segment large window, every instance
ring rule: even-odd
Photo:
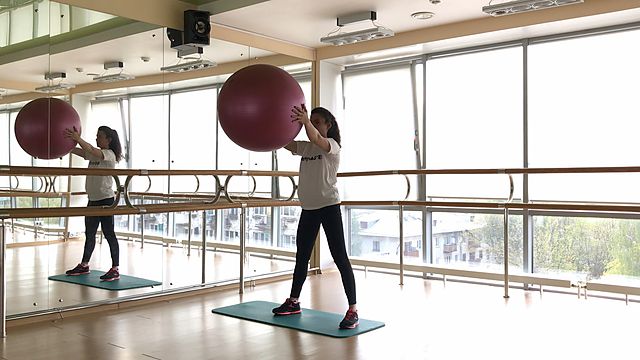
[[[426,167],[430,169],[522,167],[523,163],[523,132],[522,117],[523,109],[522,86],[522,48],[516,47],[433,59],[426,62],[426,145]],[[427,177],[427,196],[482,197],[503,198],[508,195],[508,180],[506,176],[488,175],[436,175]],[[518,194],[522,194],[522,187],[517,187]]]
[[[417,161],[414,143],[416,129],[413,108],[413,89],[411,85],[411,77],[410,64],[383,70],[353,72],[344,74],[344,98],[345,104],[344,119],[340,124],[342,139],[341,172],[354,171],[412,169],[416,169]],[[340,179],[344,187],[343,200],[370,199],[371,194],[375,194],[375,199],[404,199],[406,191],[405,179],[398,177],[373,177],[365,178],[358,177]]]
[[[640,40],[640,31],[636,30],[532,45],[529,49],[529,163],[531,167],[610,166],[634,166],[638,164],[637,135],[640,131],[636,91],[640,78],[640,50],[636,45]],[[632,191],[640,181],[639,174],[623,174],[563,175],[559,176],[545,175],[531,176],[530,197],[535,200],[551,200],[640,202],[640,193]]]

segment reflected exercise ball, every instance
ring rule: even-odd
[[[248,66],[237,71],[225,82],[218,96],[218,113],[220,125],[229,138],[238,145],[248,150],[255,151],[269,151],[281,148],[293,140],[303,126],[291,118],[293,106],[300,106],[305,103],[304,94],[297,81],[285,71],[275,66],[262,64]]]
[[[63,100],[52,98],[38,98],[27,103],[18,113],[15,123],[15,136],[21,148],[31,156],[42,159],[50,159],[59,158],[69,153],[78,144],[72,139],[64,137],[64,130],[73,127],[80,133],[81,129],[80,117],[73,107]]]

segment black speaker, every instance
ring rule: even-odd
[[[210,45],[210,33],[211,29],[210,20],[210,12],[206,11],[192,10],[186,10],[184,13],[184,32],[183,43],[186,45]]]
[[[171,28],[167,28],[167,36],[170,42],[170,46],[171,48],[175,48],[182,45],[183,43],[183,32],[180,30],[175,29]]]

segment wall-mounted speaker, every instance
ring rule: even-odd
[[[180,30],[171,28],[167,28],[167,36],[170,42],[170,46],[171,48],[175,48],[182,45],[183,43],[183,32]]]
[[[184,13],[184,30],[183,43],[186,45],[210,45],[210,33],[211,29],[210,20],[210,12],[206,11],[192,10],[186,10]]]

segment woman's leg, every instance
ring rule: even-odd
[[[100,217],[101,229],[103,234],[107,240],[110,250],[111,257],[112,261],[112,267],[116,267],[119,266],[119,246],[117,238],[114,229],[114,215],[104,216]],[[109,206],[113,204],[114,198],[102,200],[103,204],[101,205]]]
[[[327,239],[331,254],[340,272],[344,289],[348,299],[349,305],[352,306],[356,304],[356,287],[354,275],[347,253],[346,249],[342,218],[339,204],[322,208],[322,223]]]
[[[93,216],[85,216],[85,241],[83,255],[81,263],[88,264],[95,247],[96,239],[96,234],[98,226],[100,222],[100,218]],[[87,207],[96,206],[96,202],[89,201]]]
[[[295,298],[299,297],[308,272],[308,264],[315,242],[316,237],[318,233],[320,225],[320,219],[317,213],[320,210],[302,210],[298,224],[296,242],[297,249],[296,254],[296,261],[290,297]]]

